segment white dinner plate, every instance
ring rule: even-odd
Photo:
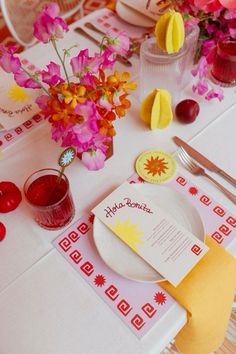
[[[105,225],[105,224],[95,217],[93,234],[96,247],[101,257],[108,266],[113,270],[126,278],[137,281],[148,282],[157,282],[163,280],[163,277],[158,273],[147,263],[109,230]],[[168,187],[149,184],[133,184],[133,186],[147,198],[153,201],[158,206],[171,215],[174,219],[191,232],[199,239],[204,242],[204,228],[200,216],[194,206],[189,202],[185,196],[174,190]]]
[[[137,11],[134,10],[130,7],[122,3],[118,0],[116,4],[116,12],[118,16],[126,22],[133,25],[137,26],[146,27],[152,27],[155,25],[155,21],[143,15]]]

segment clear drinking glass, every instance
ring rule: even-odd
[[[186,31],[185,44],[178,53],[169,54],[158,47],[156,42],[156,38],[152,37],[144,41],[141,46],[140,55],[141,64],[140,65],[140,98],[141,102],[153,89],[165,89],[169,91],[172,97],[172,102],[177,103],[180,96],[181,92],[190,81],[191,79],[191,68],[192,70],[199,34],[199,26],[195,26],[190,30]]]
[[[60,173],[57,169],[43,169],[33,173],[33,174],[29,176],[24,185],[24,194],[32,210],[35,221],[42,227],[49,230],[56,230],[61,228],[68,224],[73,219],[75,212],[74,204],[73,202],[67,177],[63,173],[60,181],[58,177]]]

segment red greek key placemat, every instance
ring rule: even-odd
[[[160,319],[174,303],[173,298],[162,289],[158,284],[146,283],[141,283],[126,279],[114,272],[103,262],[96,249],[93,239],[93,226],[94,214],[84,215],[54,241],[53,245],[80,275],[96,292],[107,304],[116,313],[138,338],[142,338]],[[194,205],[200,214],[203,223],[205,232],[217,242],[225,247],[235,240],[236,234],[236,218],[215,202],[207,195],[183,176],[178,173],[174,178],[164,185],[183,193]],[[129,183],[147,183],[135,173],[128,179]],[[164,188],[160,185],[156,185],[156,188]]]

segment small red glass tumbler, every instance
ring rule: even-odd
[[[53,169],[42,169],[29,176],[24,185],[24,194],[32,210],[35,221],[43,228],[50,230],[56,230],[68,225],[73,218],[75,213],[75,209],[70,190],[68,178],[63,173],[59,180],[60,171]]]
[[[222,86],[236,86],[236,40],[231,40],[228,36],[218,40],[216,52],[213,63],[211,72],[214,79]]]

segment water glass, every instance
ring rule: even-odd
[[[217,45],[216,54],[213,61],[211,73],[216,82],[223,86],[236,86],[236,41],[232,40],[228,37],[223,38],[219,39]]]
[[[67,177],[63,173],[59,179],[60,171],[53,169],[43,169],[33,173],[33,174],[28,177],[24,185],[24,193],[27,201],[31,208],[35,221],[42,227],[49,230],[56,230],[61,228],[70,223],[74,216],[75,212],[74,204],[73,202]]]

